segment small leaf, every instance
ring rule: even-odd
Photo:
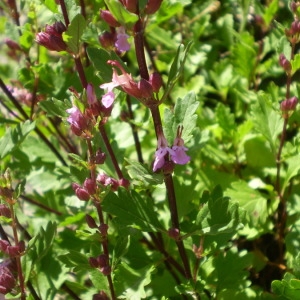
[[[292,75],[294,75],[296,71],[298,71],[300,68],[300,54],[296,54],[292,60],[291,59],[292,71]]]
[[[127,264],[123,263],[118,266],[115,272],[115,284],[118,294],[122,294],[117,298],[122,299],[138,300],[146,298],[146,294],[145,287],[147,285],[151,282],[151,273],[155,270],[154,266],[147,266],[141,269],[134,269],[130,267]]]
[[[55,0],[45,0],[44,3],[46,7],[54,13],[58,13],[58,11],[57,4]]]
[[[20,146],[25,139],[28,134],[35,128],[35,122],[32,122],[28,120],[23,123],[23,124],[19,123],[15,128],[7,128],[6,132],[5,133],[0,140],[0,158],[4,158],[4,157],[12,152],[15,148],[20,147]]]
[[[70,108],[71,105],[69,101],[67,100],[63,101],[52,98],[51,100],[47,100],[39,102],[39,106],[46,112],[47,112],[47,116],[51,117],[52,116],[67,117],[68,115],[69,114],[65,111]]]
[[[174,114],[168,109],[165,110],[165,121],[164,130],[166,137],[170,144],[172,144],[176,136],[177,129],[179,125],[183,125],[183,133],[182,137],[185,142],[187,142],[191,139],[192,135],[192,131],[193,131],[196,125],[197,116],[195,113],[197,109],[199,104],[194,93],[190,91],[183,99],[179,98],[176,102],[174,109]]]
[[[68,268],[74,268],[74,271],[82,270],[86,271],[92,268],[89,266],[88,258],[86,255],[76,251],[72,250],[71,250],[66,254],[58,256],[58,259],[64,263]]]
[[[147,188],[150,186],[161,184],[163,182],[163,178],[161,174],[156,174],[154,173],[145,166],[142,164],[138,162],[132,161],[126,159],[126,161],[130,164],[126,166],[129,175],[133,180],[132,184],[137,185],[141,188],[141,185]]]
[[[137,15],[126,10],[124,6],[120,1],[116,0],[105,0],[105,2],[109,10],[118,22],[122,24],[123,26],[128,28],[132,28],[134,24],[138,21],[138,17]]]
[[[282,187],[282,192],[283,194],[290,181],[293,177],[297,175],[300,168],[300,154],[298,154],[296,155],[291,157],[286,160],[286,162],[288,165],[288,167],[286,173],[284,177],[284,181]]]
[[[133,191],[132,192],[124,191],[119,191],[117,195],[113,193],[109,193],[105,198],[102,204],[103,206],[103,210],[109,213],[118,217],[118,224],[120,225],[133,227],[139,229],[143,231],[152,231],[163,230],[163,227],[160,223],[154,210],[153,202],[146,197],[141,197],[141,195]]]
[[[63,33],[63,39],[66,43],[68,47],[74,54],[78,54],[80,47],[80,39],[83,33],[86,26],[86,22],[84,18],[81,14],[77,14],[73,19],[67,29],[68,30]]]

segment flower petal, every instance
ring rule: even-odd
[[[112,91],[108,91],[105,95],[102,96],[102,102],[103,106],[107,108],[111,107],[115,99],[115,95]]]

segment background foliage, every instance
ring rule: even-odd
[[[183,125],[183,138],[191,160],[188,165],[176,166],[173,177],[180,224],[180,238],[183,242],[192,276],[188,279],[183,269],[166,194],[162,172],[152,173],[152,165],[156,148],[156,137],[150,110],[131,96],[134,119],[130,119],[126,95],[120,88],[106,129],[109,139],[122,171],[130,182],[130,189],[102,190],[101,204],[108,229],[108,249],[114,287],[117,299],[299,299],[300,285],[300,220],[299,176],[300,160],[299,111],[294,108],[285,112],[279,102],[298,95],[299,83],[298,30],[293,35],[297,42],[292,43],[286,31],[298,20],[297,10],[291,11],[289,2],[276,0],[254,1],[247,0],[201,1],[164,0],[156,14],[148,15],[144,33],[148,66],[162,75],[164,85],[158,96],[164,101],[159,108],[163,121],[164,132],[169,144],[175,139],[178,125]],[[72,56],[67,51],[59,52],[50,51],[36,43],[36,34],[48,24],[64,20],[60,6],[53,0],[24,0],[17,3],[20,16],[16,17],[9,3],[1,1],[0,30],[1,35],[0,84],[1,88],[0,141],[1,190],[2,204],[7,205],[7,198],[3,191],[7,187],[14,190],[13,214],[17,216],[17,228],[20,240],[25,240],[26,247],[20,256],[28,299],[109,299],[111,291],[105,274],[89,262],[89,258],[101,255],[102,235],[86,221],[86,213],[97,221],[98,215],[91,201],[79,201],[72,188],[72,182],[82,184],[89,175],[88,145],[70,130],[67,110],[74,102],[74,90],[85,95]],[[112,59],[124,62],[127,70],[135,79],[140,77],[131,28],[138,18],[118,1],[81,1],[67,0],[66,3],[70,24],[62,36],[71,51],[80,55],[88,82],[94,85],[97,98],[101,99],[103,92],[98,86],[111,80],[112,69],[107,60]],[[129,31],[131,50],[121,56],[102,47],[97,37],[109,28],[100,17],[99,10],[107,7]],[[1,239],[13,242],[12,219],[1,213]],[[103,165],[97,165],[97,172],[115,176],[115,168],[108,157]],[[92,147],[107,152],[102,138],[97,130],[93,134]],[[281,53],[291,62],[291,71],[286,71],[278,61]],[[132,127],[137,132],[143,156],[138,158]],[[6,297],[10,299],[21,297],[18,283]],[[9,45],[8,40],[14,41],[19,47],[14,49]],[[13,93],[6,87],[15,87],[20,93]],[[2,264],[8,257],[3,251]],[[147,1],[140,1],[142,7]]]

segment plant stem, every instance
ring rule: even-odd
[[[66,5],[64,0],[59,0],[59,2],[61,6],[62,12],[65,22],[66,27],[68,27],[69,23],[70,23],[67,10]]]
[[[21,300],[26,300],[26,294],[25,285],[22,267],[21,264],[21,260],[20,256],[16,256],[15,258],[17,267],[18,273],[19,284],[21,292]],[[17,224],[13,204],[9,204],[10,211],[11,213],[12,223],[11,227],[12,227],[13,234],[15,246],[18,246],[19,242],[18,234],[17,229]]]
[[[118,178],[120,179],[124,178],[123,174],[119,166],[113,150],[109,140],[103,123],[100,122],[99,125],[99,131],[102,137],[104,143],[110,156],[112,162],[117,174]]]

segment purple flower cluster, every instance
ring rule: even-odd
[[[155,158],[153,166],[153,171],[155,172],[160,169],[164,167],[165,163],[170,160],[176,164],[178,164],[182,165],[186,164],[190,161],[190,157],[186,154],[187,149],[184,145],[184,140],[181,138],[183,127],[178,127],[177,135],[175,139],[172,147],[168,147],[168,144],[166,139],[163,134],[159,135],[158,140],[158,145],[157,150],[155,153]]]

